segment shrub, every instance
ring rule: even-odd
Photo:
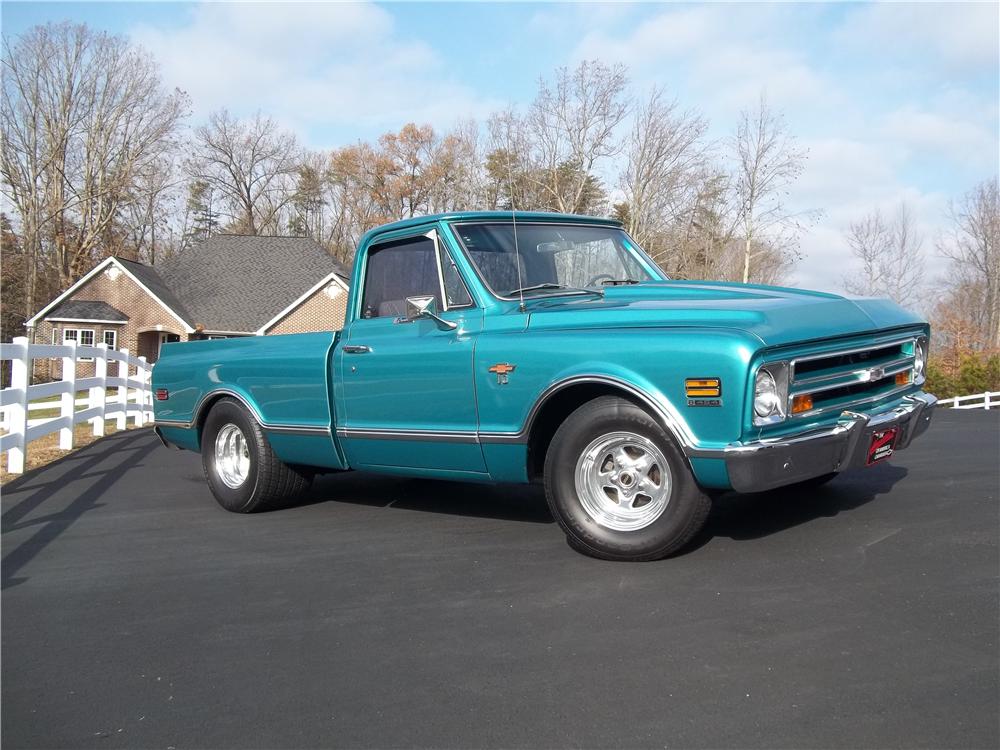
[[[986,391],[1000,391],[1000,354],[991,354],[979,352],[965,352],[958,357],[957,367],[948,368],[942,357],[932,357],[928,363],[926,390],[941,398],[947,398],[982,393]]]

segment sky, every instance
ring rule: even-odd
[[[326,149],[373,137],[411,121],[443,129],[468,117],[482,120],[499,107],[527,105],[535,94],[539,77],[588,58],[626,64],[637,95],[661,85],[685,109],[697,110],[710,120],[710,137],[721,145],[733,131],[740,111],[755,104],[763,90],[809,156],[803,173],[791,192],[790,203],[795,210],[822,212],[800,241],[803,257],[790,278],[799,286],[838,291],[852,262],[843,236],[849,224],[873,209],[892,211],[904,200],[918,219],[931,277],[947,272],[945,262],[934,254],[934,240],[946,228],[949,202],[1000,170],[1000,3],[613,4],[526,3],[45,3],[4,1],[0,9],[3,35],[11,37],[40,22],[71,20],[128,36],[159,60],[165,84],[185,90],[191,97],[194,123],[221,106],[240,116],[263,110],[291,129],[311,148]]]

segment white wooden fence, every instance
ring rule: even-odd
[[[152,420],[151,368],[144,357],[131,357],[127,350],[111,350],[103,343],[93,347],[79,346],[74,342],[63,345],[30,344],[27,338],[20,337],[7,344],[0,344],[0,360],[11,360],[11,386],[0,391],[0,427],[7,432],[0,437],[0,453],[7,453],[7,470],[11,473],[23,473],[28,443],[54,432],[59,431],[59,449],[73,449],[74,425],[90,421],[95,436],[105,435],[105,420],[115,419],[117,429],[124,429],[130,416],[138,427]],[[62,380],[30,385],[34,359],[62,359]],[[93,360],[95,376],[85,378],[77,377],[77,361]],[[59,409],[59,417],[31,419],[30,412]],[[61,396],[59,402],[36,402],[55,395]],[[77,399],[78,391],[88,391],[87,398]],[[117,389],[113,395],[108,395],[108,388]],[[113,376],[109,371],[115,362]]]
[[[950,407],[956,409],[981,409],[1000,408],[1000,391],[996,392],[987,391],[983,393],[956,397],[939,400],[938,405],[942,407]]]

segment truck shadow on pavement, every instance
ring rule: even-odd
[[[129,472],[142,471],[143,461],[153,450],[162,450],[150,430],[118,433],[8,483],[3,489],[2,532],[4,539],[0,586],[5,589],[26,581],[18,572],[87,513],[100,508],[122,494],[115,487]],[[306,496],[293,505],[301,508],[329,502],[524,523],[553,524],[541,486],[464,483],[395,477],[359,472],[319,476]],[[741,541],[760,539],[824,517],[831,517],[859,507],[889,492],[907,473],[907,469],[887,463],[872,468],[848,472],[822,487],[806,490],[791,488],[753,495],[724,494],[715,500],[706,528],[680,554],[688,553],[720,537]],[[15,543],[8,534],[27,531],[31,535],[18,534]],[[200,475],[191,481],[203,482]]]
[[[539,486],[455,482],[429,479],[398,478],[361,472],[318,476],[311,490],[295,505],[300,506],[329,501],[376,507],[530,523],[554,523],[547,506],[543,490]]]
[[[3,535],[37,526],[37,531],[25,540],[13,546],[7,540],[3,545],[4,555],[0,564],[0,588],[6,589],[24,582],[26,578],[16,577],[16,573],[85,514],[104,505],[101,500],[125,473],[142,466],[141,460],[160,444],[151,431],[118,433],[9,482],[3,487],[5,501],[0,523]],[[24,520],[71,483],[80,486],[79,493],[63,507],[50,509],[47,513]]]
[[[823,486],[806,489],[791,487],[753,494],[726,493],[715,499],[711,513],[705,527],[684,551],[689,552],[708,543],[715,537],[724,537],[739,541],[760,539],[826,517],[831,517],[860,507],[891,491],[909,473],[906,468],[890,464],[880,465],[846,472]]]
[[[423,479],[401,479],[359,472],[318,477],[312,489],[296,506],[333,502],[424,512],[531,523],[554,524],[541,486],[476,484]],[[889,492],[909,472],[905,468],[889,464],[848,472],[817,489],[783,488],[764,493],[742,495],[728,492],[715,499],[709,519],[704,529],[683,552],[689,552],[708,543],[717,536],[740,541],[756,540],[825,517],[832,517],[862,506]]]

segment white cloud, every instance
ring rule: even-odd
[[[943,228],[948,197],[941,192],[926,192],[904,182],[899,175],[901,157],[876,143],[844,138],[823,138],[803,141],[809,152],[806,169],[793,190],[795,209],[823,207],[823,212],[817,224],[804,233],[801,239],[802,261],[793,272],[795,282],[805,287],[829,291],[843,291],[843,278],[858,266],[845,239],[850,224],[875,210],[889,216],[905,201],[915,218],[917,233],[922,236],[926,270],[929,278],[943,273],[945,263],[934,254],[934,240]]]
[[[930,67],[943,67],[952,71],[985,71],[996,76],[1000,46],[1000,6],[996,3],[912,3],[879,3],[861,6],[852,10],[835,36],[838,43],[879,56],[899,57],[915,63],[922,61]]]
[[[911,149],[919,158],[951,158],[972,166],[978,166],[985,170],[997,163],[998,142],[996,132],[991,132],[981,121],[923,110],[908,106],[885,115],[881,120],[880,131],[887,140],[892,140]]]
[[[803,257],[792,275],[802,285],[836,292],[855,263],[844,237],[851,222],[876,209],[891,213],[904,200],[913,211],[925,244],[929,274],[942,273],[942,264],[933,251],[934,238],[942,229],[948,196],[960,185],[996,170],[998,155],[996,85],[982,89],[982,74],[997,76],[997,6],[950,7],[889,4],[847,10],[847,19],[837,27],[830,22],[843,13],[821,6],[710,5],[661,9],[621,30],[592,27],[582,33],[573,58],[608,57],[628,63],[638,83],[666,83],[685,97],[682,102],[710,115],[717,138],[731,132],[738,110],[753,105],[763,89],[770,104],[785,113],[790,131],[809,152],[804,174],[789,190],[791,211],[822,210],[821,218],[800,237]]]
[[[176,29],[138,25],[131,30],[132,38],[151,52],[162,65],[164,82],[190,93],[196,120],[223,106],[241,116],[260,109],[295,127],[313,147],[333,146],[322,133],[338,129],[350,133],[349,140],[371,136],[373,131],[397,128],[409,120],[445,127],[459,119],[483,115],[493,104],[449,74],[435,50],[423,41],[403,38],[396,31],[393,18],[385,9],[369,4],[216,3],[196,5],[189,23]]]

